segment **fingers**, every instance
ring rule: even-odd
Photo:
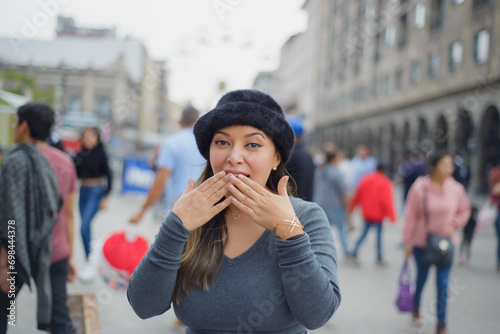
[[[231,196],[232,199],[231,202],[234,205],[242,212],[252,218],[254,218],[255,211],[253,209],[241,202],[235,197]]]
[[[129,222],[133,224],[136,224],[140,222],[142,218],[142,216],[139,212],[139,214],[136,214],[130,218]]]
[[[198,193],[198,202],[200,205],[208,210],[212,208],[214,205],[216,203],[228,193],[228,188],[230,184],[229,175],[226,175],[213,184],[203,192]]]
[[[243,193],[247,196],[252,198],[257,194],[262,195],[266,195],[267,190],[263,189],[260,185],[253,181],[249,178],[241,175],[230,175],[230,180],[236,187],[239,191]]]
[[[214,189],[215,192],[209,196],[208,200],[209,198],[210,205],[212,205],[219,201],[223,196],[227,194],[230,184],[229,180],[228,182],[227,180],[226,183],[222,185],[222,186],[220,189],[216,190]]]
[[[281,178],[278,185],[278,195],[288,197],[287,189],[287,185],[289,178],[288,176],[285,176]]]
[[[226,174],[224,171],[221,171],[210,178],[204,182],[198,187],[201,192],[204,192],[211,188],[212,186],[222,179],[223,179]]]
[[[230,184],[228,188],[229,190],[236,199],[243,204],[247,205],[251,205],[255,202],[252,198],[247,195],[252,189],[244,184],[245,189],[243,193],[239,188],[234,187],[236,186],[232,184]]]
[[[188,179],[188,185],[185,190],[183,194],[182,195],[186,194],[193,190],[195,188],[195,184],[194,180],[190,177]]]
[[[231,196],[230,196],[227,198],[222,202],[218,204],[213,206],[210,210],[212,211],[213,215],[214,216],[219,213],[231,204],[232,202],[233,197]]]
[[[74,273],[69,273],[67,276],[67,281],[70,282],[70,283],[75,281],[77,277],[78,276]]]

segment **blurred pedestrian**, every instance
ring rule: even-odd
[[[91,249],[91,227],[92,221],[99,210],[103,210],[107,208],[108,204],[108,197],[112,188],[112,175],[103,143],[101,142],[99,130],[96,128],[87,127],[82,131],[81,141],[82,149],[74,158],[78,179],[80,179],[80,190],[79,207],[81,218],[81,234],[85,253],[85,257],[87,262],[79,277],[83,282],[91,282],[95,277],[96,271],[92,264],[88,262]]]
[[[350,214],[357,205],[361,206],[362,212],[364,219],[364,229],[357,242],[351,254],[352,258],[356,261],[359,249],[367,234],[370,228],[375,228],[377,232],[377,264],[383,266],[386,264],[383,257],[382,246],[382,225],[383,221],[387,216],[394,224],[395,220],[395,216],[393,200],[393,186],[392,182],[384,173],[384,165],[380,162],[377,166],[376,171],[368,174],[363,177],[357,189],[349,209]]]
[[[128,298],[135,312],[143,319],[163,313],[173,305],[177,316],[187,327],[186,333],[202,332],[225,333],[255,332],[278,333],[305,333],[307,328],[318,328],[328,321],[340,304],[335,247],[326,215],[318,205],[288,196],[286,171],[284,165],[290,156],[294,139],[293,131],[285,119],[282,109],[270,96],[255,90],[231,91],[221,98],[216,107],[199,119],[194,128],[198,148],[207,162],[197,187],[191,178],[188,186],[167,216],[151,248],[129,279]],[[274,315],[256,321],[248,316],[258,310]]]
[[[67,300],[66,283],[68,281],[73,282],[76,278],[76,265],[73,253],[74,227],[74,216],[73,211],[77,178],[75,166],[71,158],[57,147],[53,147],[46,143],[46,140],[35,140],[37,146],[51,165],[54,170],[58,181],[59,191],[63,200],[63,206],[59,212],[57,222],[53,229],[51,244],[52,249],[50,275],[51,275],[52,297],[52,318],[50,327],[51,333],[76,333],[69,316],[69,312],[66,301]],[[27,108],[26,112],[32,116],[33,121],[40,125],[40,130],[48,134],[53,124],[49,121],[54,119],[54,113],[52,109],[46,105],[42,104],[29,104]]]
[[[351,160],[345,156],[345,153],[340,148],[336,148],[336,157],[334,163],[338,170],[339,170],[343,177],[344,182],[346,186],[346,190],[348,191],[353,188],[352,181],[353,174],[352,176]]]
[[[355,157],[351,160],[352,176],[352,187],[351,191],[355,192],[363,176],[376,170],[377,162],[375,158],[370,155],[370,151],[369,147],[365,144],[357,145]]]
[[[53,147],[58,149],[63,152],[65,152],[61,136],[55,131],[51,131],[50,135],[49,135],[45,141],[47,144]]]
[[[35,143],[46,139],[54,117],[43,107],[31,104],[27,104],[18,108],[13,129],[14,141],[19,145],[4,159],[0,182],[0,307],[2,311],[0,319],[0,332],[6,333],[8,320],[15,322],[15,317],[8,309],[15,303],[14,298],[24,284],[32,288],[30,280],[33,279],[37,288],[37,320],[39,329],[55,328],[54,318],[60,319],[53,311],[54,306],[52,296],[64,289],[53,291],[54,279],[51,263],[51,240],[53,228],[58,220],[58,213],[62,205],[57,179],[53,169]]]
[[[497,263],[496,268],[500,273],[500,165],[496,165],[498,166],[493,167],[489,175],[489,179],[491,187],[490,197],[492,202],[496,205],[498,209],[498,213],[497,217],[495,221],[495,227],[497,238],[498,245],[497,248]]]
[[[325,212],[331,225],[335,225],[339,232],[339,236],[345,256],[347,256],[348,252],[345,222],[347,203],[347,191],[343,176],[335,164],[337,160],[337,152],[332,150],[325,151],[325,161],[316,171],[314,185],[314,194],[313,199]]]
[[[471,207],[471,212],[468,220],[463,230],[462,241],[460,245],[459,262],[460,265],[467,266],[469,265],[471,256],[471,245],[475,230],[477,218],[478,210],[476,207]]]
[[[340,172],[342,174],[344,182],[346,186],[346,211],[349,206],[350,201],[353,196],[353,175],[351,165],[351,160],[347,157],[342,149],[335,147],[336,155],[335,159],[334,164]],[[346,214],[345,219],[345,223],[347,231],[350,232],[354,230],[354,226],[352,217]]]
[[[303,138],[304,134],[303,123],[300,118],[289,118],[288,121],[294,131],[296,139],[295,142],[291,157],[285,166],[290,175],[295,182],[297,197],[311,202],[313,199],[314,175],[315,165],[312,157],[303,144]],[[292,181],[291,183],[292,187],[294,186]]]
[[[201,174],[203,170],[205,162],[198,150],[193,132],[193,126],[199,116],[199,111],[190,105],[183,110],[179,123],[181,130],[175,134],[166,138],[161,147],[156,163],[156,176],[147,198],[140,211],[130,218],[130,222],[135,224],[139,223],[147,210],[165,193],[164,214],[169,211],[173,203],[184,191],[188,184],[188,178],[197,179]]]
[[[467,165],[466,165],[464,160],[460,155],[456,154],[455,154],[453,158],[453,164],[454,170],[452,175],[455,180],[463,185],[466,190],[467,190],[469,182],[469,173]]]
[[[165,197],[166,193],[164,191],[163,194],[154,202],[153,207],[153,215],[154,219],[161,218],[165,213],[164,205],[165,201]],[[161,147],[161,143],[154,148],[153,155],[150,160],[150,164],[152,168],[155,173],[158,171],[157,162]]]
[[[499,183],[500,183],[500,164],[495,165],[490,171],[488,175],[488,184],[491,191],[495,185]]]
[[[403,183],[403,205],[406,201],[409,190],[418,177],[426,175],[427,171],[425,165],[425,161],[418,152],[409,152],[404,162],[398,169],[398,175]]]
[[[412,317],[412,322],[415,326],[421,324],[419,308],[421,303],[421,296],[429,270],[429,266],[423,263],[422,259],[427,242],[427,234],[430,233],[442,236],[449,236],[456,245],[458,239],[456,230],[464,226],[470,214],[470,205],[464,187],[452,178],[453,168],[453,161],[450,155],[442,151],[436,151],[429,154],[427,166],[431,175],[418,178],[410,189],[407,200],[405,215],[405,223],[403,232],[407,257],[414,255],[417,267],[417,276]],[[437,315],[438,321],[436,333],[441,334],[446,333],[446,314],[448,281],[451,267],[437,268]]]

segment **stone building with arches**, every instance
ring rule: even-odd
[[[334,142],[351,157],[357,145],[363,143],[369,145],[374,156],[395,171],[408,152],[417,151],[425,154],[434,149],[443,149],[462,157],[470,175],[470,192],[484,192],[488,190],[487,177],[489,170],[500,161],[500,5],[497,1],[423,0],[386,0],[343,1],[307,0],[303,7],[309,12],[310,23],[321,28],[316,41],[314,84],[314,104],[307,116],[312,127],[308,140],[311,145],[320,148],[325,142]]]

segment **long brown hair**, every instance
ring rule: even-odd
[[[180,264],[173,296],[173,300],[176,304],[180,303],[181,292],[189,294],[191,289],[198,289],[202,287],[205,291],[209,290],[212,283],[223,265],[224,259],[224,248],[228,234],[227,225],[225,217],[226,210],[223,210],[198,229],[191,232],[185,245]],[[284,175],[289,175],[285,168],[281,162],[276,171],[272,170],[266,184],[266,185],[273,193],[277,193],[278,182]],[[205,168],[197,182],[197,186],[214,175],[214,173],[208,161]],[[289,194],[291,193],[290,182],[294,181],[290,178],[289,184],[287,188]]]

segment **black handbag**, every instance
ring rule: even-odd
[[[446,237],[430,233],[428,230],[429,222],[429,218],[427,208],[427,193],[424,189],[424,205],[423,209],[424,213],[424,217],[427,230],[427,245],[425,249],[423,254],[422,261],[425,265],[435,265],[439,268],[445,268],[450,267],[453,261],[454,247],[450,237]]]

